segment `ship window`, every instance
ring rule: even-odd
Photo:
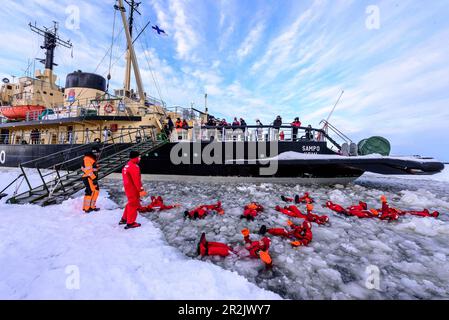
[[[8,85],[7,88],[8,90],[12,90],[12,86]]]
[[[50,96],[53,96],[55,94],[51,93],[50,92]]]
[[[45,91],[43,91],[43,94],[47,94],[47,92]]]

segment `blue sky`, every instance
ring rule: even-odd
[[[267,124],[279,113],[287,123],[298,115],[303,123],[315,126],[327,116],[341,91],[346,91],[331,121],[355,141],[374,135],[386,136],[391,142],[394,154],[422,154],[449,161],[449,19],[449,1],[422,1],[290,0],[207,0],[144,0],[136,24],[139,30],[149,19],[167,32],[168,37],[159,37],[151,31],[146,32],[136,46],[147,93],[162,98],[170,105],[204,107],[204,93],[208,92],[210,112],[229,121],[235,116],[246,118],[247,122],[254,123],[257,117]],[[109,55],[100,63],[111,44],[114,1],[33,0],[13,1],[1,0],[0,25],[2,42],[0,77],[23,76],[28,59],[44,56],[39,49],[40,39],[28,29],[27,23],[36,21],[40,25],[51,25],[53,20],[59,21],[61,37],[73,40],[74,46],[73,59],[68,49],[57,49],[57,74],[64,79],[66,74],[77,69],[108,75]],[[122,27],[117,19],[113,57],[112,87],[122,87],[124,64],[122,56],[125,46],[123,33],[119,36]],[[72,5],[80,9],[79,29],[70,27]],[[367,23],[373,16],[372,5],[379,11],[379,29],[368,28]]]

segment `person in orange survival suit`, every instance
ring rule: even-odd
[[[142,213],[152,212],[156,210],[157,209],[160,211],[170,210],[175,208],[179,208],[180,206],[179,204],[171,205],[165,205],[163,198],[160,196],[154,197],[156,196],[151,196],[151,203],[147,206],[143,207],[139,207],[138,211]]]
[[[141,224],[136,222],[137,214],[140,207],[140,198],[145,196],[146,194],[142,186],[141,177],[140,167],[138,165],[140,162],[140,154],[136,151],[130,151],[130,160],[127,165],[123,168],[122,173],[123,182],[125,191],[128,201],[126,206],[121,220],[118,225],[126,224],[125,229],[139,228]]]
[[[243,229],[241,232],[244,237],[245,245],[245,249],[248,250],[250,257],[254,258],[258,258],[264,263],[267,268],[272,268],[272,259],[268,251],[270,246],[271,241],[268,237],[264,237],[258,241],[252,241],[250,238],[250,231],[247,229]]]
[[[272,260],[268,252],[270,244],[270,238],[264,237],[258,241],[251,241],[249,237],[249,233],[250,233],[248,229],[244,229],[242,232],[245,242],[245,249],[248,250],[250,258],[257,258],[262,260],[267,268],[272,267]],[[197,251],[198,255],[205,256],[217,256],[226,257],[231,253],[238,254],[232,248],[226,244],[217,242],[210,242],[206,240],[205,232],[203,233],[200,240],[198,244]]]
[[[99,211],[100,209],[96,207],[96,202],[98,198],[99,194],[98,175],[98,169],[97,160],[99,153],[98,149],[95,148],[88,152],[83,157],[81,170],[83,171],[82,180],[85,186],[85,194],[83,204],[83,210],[85,213],[89,213],[93,211]]]
[[[240,217],[241,219],[254,220],[258,213],[263,212],[264,210],[263,206],[255,202],[252,202],[244,207],[244,212],[242,216]]]
[[[310,203],[306,204],[307,216],[306,220],[310,222],[314,222],[320,225],[325,224],[329,222],[329,220],[328,216],[325,215],[321,216],[314,214],[313,213],[314,206]]]
[[[308,192],[305,192],[303,196],[301,197],[298,195],[295,196],[295,203],[300,204],[298,203],[303,203],[307,204],[310,203],[314,203],[314,199],[312,198]]]
[[[184,212],[184,216],[185,218],[196,219],[203,219],[209,214],[214,211],[221,215],[225,213],[223,208],[222,207],[221,201],[219,201],[215,204],[211,205],[202,205],[190,211],[188,211],[188,210]]]
[[[215,242],[210,242],[206,240],[206,236],[205,233],[202,233],[200,240],[199,244],[198,242],[197,254],[203,256],[218,256],[225,257],[229,255],[233,251],[231,247],[223,243]]]
[[[284,214],[288,216],[296,218],[300,218],[310,222],[313,222],[321,225],[326,223],[329,222],[329,218],[326,215],[320,216],[312,213],[313,208],[314,208],[312,204],[307,204],[306,209],[307,207],[307,215],[303,214],[295,205],[291,205],[287,207],[281,208],[282,207],[276,205],[275,210]]]
[[[293,247],[306,246],[312,241],[313,237],[312,230],[312,226],[311,222],[307,221],[303,221],[302,225],[299,226],[294,224],[292,221],[288,220],[287,223],[292,231],[288,231],[283,228],[272,228],[268,229],[264,224],[259,230],[259,234],[263,235],[268,232],[270,234],[275,236],[279,236],[295,240],[290,243]]]

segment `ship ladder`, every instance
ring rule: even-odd
[[[29,190],[17,195],[15,194],[7,200],[7,203],[14,204],[35,204],[43,206],[54,204],[59,204],[66,200],[71,196],[77,193],[85,187],[81,178],[82,172],[79,165],[84,155],[84,152],[92,148],[93,143],[88,145],[78,146],[76,151],[78,155],[67,160],[67,155],[61,152],[46,156],[51,159],[58,157],[66,160],[52,165],[52,168],[44,167],[34,167],[42,183],[38,187],[33,187],[30,182],[29,172],[25,171],[23,164],[18,166],[22,169],[22,174],[11,183],[8,187],[22,177],[27,183]],[[147,155],[166,144],[169,140],[163,135],[156,135],[154,131],[149,135],[138,133],[141,139],[131,145],[126,144],[124,148],[122,144],[102,144],[101,152],[104,156],[99,159],[98,164],[100,168],[98,180],[102,180],[113,173],[119,172],[124,165],[129,161],[129,152],[136,151],[143,155]]]

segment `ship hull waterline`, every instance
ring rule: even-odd
[[[350,159],[334,160],[307,159],[307,153],[304,159],[296,160],[277,160],[275,164],[246,161],[242,162],[237,161],[233,163],[224,160],[220,163],[214,164],[206,164],[201,160],[199,164],[193,159],[193,155],[183,163],[175,164],[171,161],[172,149],[179,143],[168,143],[149,154],[143,155],[140,167],[145,179],[160,181],[173,181],[186,180],[191,181],[230,182],[234,183],[243,182],[301,183],[322,184],[347,184],[360,177],[365,171],[383,174],[409,174],[408,170],[413,167],[420,169],[422,174],[432,174],[441,171],[440,164],[431,162],[421,164],[408,161],[381,159]],[[77,147],[79,145],[0,145],[0,167],[18,168],[19,164],[51,154]],[[304,146],[296,142],[287,143],[280,143],[279,153],[290,151],[301,152]],[[120,144],[123,149],[132,145],[130,144]],[[329,150],[322,148],[324,154],[330,154]],[[201,147],[203,151],[207,143],[203,143]]]

